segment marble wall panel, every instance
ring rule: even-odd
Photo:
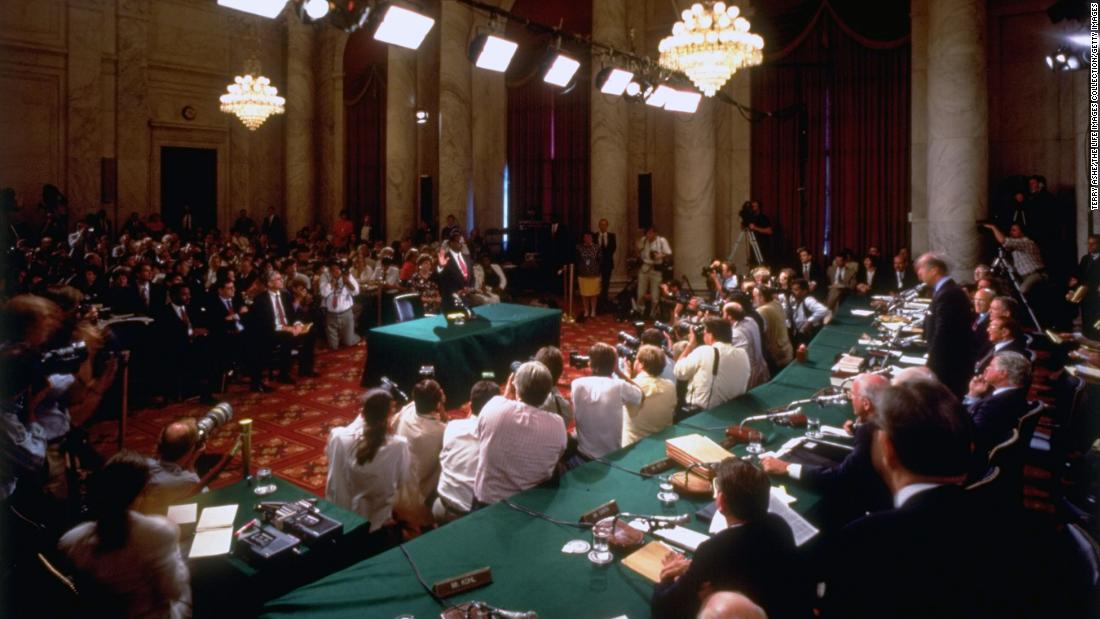
[[[385,154],[386,160],[386,224],[389,238],[395,238],[410,233],[416,224],[417,202],[416,144],[417,130],[415,115],[417,97],[416,88],[416,52],[391,45],[388,51]]]
[[[453,215],[464,224],[468,221],[473,201],[473,180],[470,63],[466,55],[473,19],[470,9],[451,0],[441,2],[440,45],[439,98],[438,128],[439,132],[439,198],[438,221],[444,221],[447,215]]]
[[[698,268],[714,258],[715,192],[714,172],[716,163],[714,109],[716,103],[709,99],[703,101],[694,114],[673,113],[674,141],[673,157],[675,166],[673,208],[674,216],[672,250],[675,256],[677,276],[686,275],[696,288],[706,287]]]
[[[590,95],[590,169],[591,229],[596,230],[600,219],[608,219],[609,229],[622,243],[622,249],[617,251],[615,269],[611,277],[618,279],[625,278],[625,261],[628,233],[628,201],[630,178],[628,151],[629,139],[629,118],[626,101],[623,97],[604,94],[597,88],[593,78]],[[623,0],[593,0],[593,39],[623,49],[627,42],[627,3]],[[591,57],[592,67],[591,73],[595,77],[602,67],[600,54],[594,52]]]

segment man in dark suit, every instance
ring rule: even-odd
[[[152,317],[158,316],[165,305],[167,300],[167,294],[163,285],[153,283],[153,269],[149,263],[141,263],[134,268],[134,288],[137,295],[137,304],[134,309],[136,314]]]
[[[975,358],[981,359],[989,352],[990,344],[987,330],[990,322],[990,306],[996,294],[992,289],[983,288],[975,291],[973,298],[974,319],[971,324],[971,339],[975,353]]]
[[[1081,259],[1076,272],[1069,280],[1070,289],[1081,285],[1086,287],[1085,295],[1081,302],[1082,329],[1087,338],[1100,339],[1100,330],[1095,325],[1100,318],[1100,235],[1089,235],[1087,242],[1087,252]]]
[[[212,403],[209,364],[206,360],[207,346],[209,331],[203,326],[206,322],[204,309],[193,303],[190,288],[183,283],[173,285],[169,292],[170,302],[161,308],[155,320],[160,355],[157,355],[164,365],[161,372],[168,395],[174,397],[187,397],[194,390],[198,391],[202,403]]]
[[[468,258],[461,253],[462,241],[461,233],[453,232],[445,246],[440,248],[439,253],[437,270],[438,274],[438,283],[442,300],[442,307],[444,311],[451,310],[456,307],[455,295],[462,296],[466,290],[473,286],[473,265],[469,263]]]
[[[614,267],[614,257],[617,247],[616,234],[609,231],[609,223],[607,219],[601,219],[598,223],[598,231],[595,241],[600,249],[601,288],[598,302],[600,307],[606,309],[609,305],[608,297],[611,277]]]
[[[1008,438],[1029,407],[1026,397],[1031,374],[1031,363],[1024,355],[1013,351],[1003,351],[996,354],[979,375],[971,380],[968,393],[964,401],[968,406],[974,428],[975,457],[979,460],[977,469],[984,472],[986,456],[994,446]]]
[[[671,553],[665,558],[660,581],[655,587],[651,605],[653,618],[695,617],[699,609],[701,596],[709,591],[734,590],[744,594],[764,609],[769,617],[793,617],[808,616],[811,589],[801,570],[791,529],[780,517],[768,513],[770,485],[767,475],[749,463],[733,457],[720,462],[715,479],[716,504],[730,526],[698,546],[693,561],[678,553]]]
[[[800,247],[797,251],[799,259],[799,263],[796,268],[797,277],[803,279],[808,283],[810,293],[816,298],[820,299],[825,297],[825,287],[823,283],[825,279],[824,273],[812,253],[806,247]]]
[[[1016,322],[1010,318],[992,318],[986,328],[987,340],[988,344],[985,349],[985,354],[975,363],[974,374],[981,374],[996,354],[1000,352],[1015,352],[1028,356],[1027,341]]]
[[[266,357],[274,350],[277,355],[278,381],[284,384],[293,384],[290,374],[293,350],[298,349],[299,377],[317,376],[313,371],[314,341],[309,335],[309,329],[302,321],[302,316],[295,312],[291,294],[285,290],[282,274],[273,270],[267,277],[267,290],[256,295],[250,312],[251,322],[246,325],[246,333],[251,334],[250,340],[255,346],[262,363],[266,363]],[[257,381],[258,376],[253,375],[252,391],[264,391],[262,383]]]
[[[233,368],[234,363],[242,358],[243,345],[245,338],[245,324],[243,318],[249,310],[237,296],[234,281],[226,279],[218,282],[213,293],[208,297],[206,305],[206,326],[210,332],[210,342],[213,355],[213,365],[218,376]],[[258,364],[251,364],[248,368],[250,375],[254,378],[253,383],[262,385],[262,378]],[[255,358],[244,360],[254,362]]]
[[[893,259],[893,267],[883,283],[887,291],[891,293],[896,293],[911,288],[919,283],[916,275],[902,256],[895,256]]]
[[[808,464],[792,464],[773,457],[765,457],[761,462],[764,471],[773,474],[784,474],[823,494],[824,518],[822,525],[828,528],[838,528],[870,512],[888,509],[891,504],[889,491],[874,470],[871,455],[871,441],[874,431],[875,401],[890,383],[884,376],[877,374],[862,374],[853,380],[851,388],[851,404],[858,423],[845,425],[855,435],[854,450],[841,463],[830,467]]]
[[[928,344],[928,366],[942,383],[958,396],[964,395],[972,372],[973,354],[970,347],[970,301],[965,292],[949,277],[946,260],[935,253],[926,253],[917,260],[917,276],[933,292],[932,301],[924,323],[924,337]]]
[[[958,400],[943,386],[932,381],[916,381],[886,388],[879,403],[872,453],[875,467],[892,493],[895,509],[870,515],[851,524],[830,541],[822,564],[826,572],[822,616],[855,619],[889,617],[893,619],[1043,617],[1037,606],[1049,594],[1037,579],[1045,564],[1037,559],[1030,536],[1011,513],[991,509],[978,493],[969,493],[960,486],[970,465],[972,432],[969,421]]]
[[[277,214],[274,207],[268,207],[266,215],[261,224],[261,233],[267,236],[271,244],[280,248],[286,243],[286,233],[285,226]]]

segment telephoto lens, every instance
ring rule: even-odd
[[[233,416],[233,410],[231,405],[227,402],[223,402],[218,404],[203,415],[197,422],[198,432],[200,442],[207,440],[214,430],[231,420]]]
[[[640,339],[624,331],[620,331],[618,334],[619,341],[629,347],[637,349],[641,344]]]

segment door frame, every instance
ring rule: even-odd
[[[225,233],[232,224],[233,215],[229,203],[229,167],[228,162],[229,132],[227,128],[182,126],[174,123],[151,122],[149,202],[149,208],[158,213],[162,211],[161,193],[161,148],[167,147],[198,148],[216,150],[216,225]]]

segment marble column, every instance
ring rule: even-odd
[[[974,222],[987,213],[988,175],[988,107],[986,33],[986,0],[929,0],[928,22],[927,111],[928,143],[927,169],[928,207],[928,249],[946,253],[955,279],[965,280],[979,259],[980,243]]]
[[[608,219],[609,231],[615,234],[619,244],[615,257],[615,267],[612,277],[616,281],[626,277],[625,265],[628,252],[628,195],[630,180],[628,156],[628,120],[627,103],[622,96],[602,94],[592,80],[590,97],[590,171],[591,229],[596,230],[600,219]],[[621,49],[627,49],[626,0],[593,0],[592,29],[593,40]],[[593,76],[603,68],[599,54],[594,52],[591,59]]]
[[[100,201],[100,122],[102,67],[100,43],[103,17],[99,7],[73,3],[68,6],[68,27],[67,86],[66,90],[67,108],[66,173],[68,178],[64,186],[71,205],[70,222],[89,212],[97,211]]]
[[[911,251],[915,256],[928,250],[928,194],[927,177],[928,155],[928,34],[929,25],[928,10],[928,0],[910,0],[911,20],[911,116],[910,165],[911,169],[910,188],[910,201]]]
[[[465,226],[473,198],[471,114],[471,64],[467,57],[467,48],[472,22],[472,14],[468,8],[452,0],[441,2],[440,39],[439,103],[439,172],[438,176],[439,194],[438,221],[443,222],[447,215],[454,215]]]
[[[346,209],[345,190],[345,139],[343,91],[344,84],[343,57],[348,35],[338,29],[327,27],[320,33],[321,52],[319,60],[318,117],[319,160],[320,208],[322,219],[327,222],[336,222],[340,210]]]
[[[287,206],[286,221],[288,233],[292,234],[304,226],[314,223],[317,217],[314,130],[314,94],[315,90],[313,54],[313,28],[302,23],[296,16],[287,13],[286,96],[286,202]]]
[[[751,198],[751,125],[734,105],[715,105],[716,160],[715,173],[715,189],[717,216],[715,220],[715,256],[728,258],[741,234],[741,222],[738,213],[743,202]],[[735,74],[723,90],[735,100],[745,105],[751,104],[750,87],[751,82],[749,70],[742,70]],[[747,240],[739,245],[736,256],[731,256],[740,273],[746,273],[749,248]]]
[[[119,221],[134,211],[145,214],[149,207],[149,157],[150,153],[148,55],[147,47],[149,39],[149,5],[143,0],[119,0],[117,7],[117,36],[116,57],[117,63],[116,94],[126,93],[117,97],[116,149],[118,198],[117,208]]]
[[[674,115],[674,186],[673,204],[674,226],[672,242],[676,276],[686,275],[695,287],[705,286],[699,268],[714,258],[715,187],[714,176],[716,156],[715,144],[714,101],[704,98],[696,112],[692,114],[665,112]]]
[[[386,138],[385,148],[386,166],[386,225],[388,238],[399,238],[415,229],[417,210],[416,136],[417,127],[415,119],[416,103],[416,51],[389,45],[387,69]]]

